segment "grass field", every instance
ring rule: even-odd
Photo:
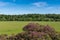
[[[15,34],[19,33],[23,31],[22,28],[27,24],[32,22],[26,21],[0,21],[0,34],[6,34],[10,35],[11,34]],[[60,32],[60,22],[39,22],[41,21],[37,22],[37,21],[35,22],[43,25],[47,25],[47,24],[53,27],[53,29],[54,27],[56,31]]]

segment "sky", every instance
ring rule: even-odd
[[[60,0],[0,0],[0,14],[33,14],[31,13],[36,14],[36,13],[39,14],[48,14],[49,13],[50,14],[55,13],[56,14],[60,14]]]

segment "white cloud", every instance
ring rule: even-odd
[[[43,7],[49,5],[45,2],[36,2],[31,5],[33,5],[37,7]]]

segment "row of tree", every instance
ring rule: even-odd
[[[0,15],[0,21],[60,21],[60,14],[25,14],[23,15]]]

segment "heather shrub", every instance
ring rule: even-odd
[[[19,39],[20,37],[20,39],[23,38],[25,40],[44,40],[42,39],[47,40],[51,40],[51,39],[48,34],[47,34],[43,32],[38,32],[32,31],[34,32],[30,31],[29,32],[21,33],[15,36]]]
[[[49,35],[53,40],[55,38],[56,34],[56,33],[55,29],[47,25],[46,27],[45,25],[43,29],[45,33],[49,34]]]
[[[48,26],[40,25],[37,23],[30,23],[24,27],[23,30],[26,31],[32,31],[43,32],[56,32],[54,31],[56,30],[51,27],[47,25]]]
[[[38,31],[40,26],[38,23],[30,23],[24,27],[23,30],[26,31]]]
[[[7,40],[7,36],[8,37],[6,34],[2,34],[1,36],[0,34],[0,40]]]
[[[49,26],[50,25],[43,26],[45,25],[40,25],[37,23],[30,23],[24,27],[23,30],[28,32],[29,31],[34,32],[32,31],[37,32],[41,32],[39,33],[43,32],[50,36],[51,39],[55,39],[56,37],[56,33],[55,29]],[[33,35],[34,35],[34,34],[33,33]]]
[[[55,40],[60,40],[60,33],[56,33]]]

